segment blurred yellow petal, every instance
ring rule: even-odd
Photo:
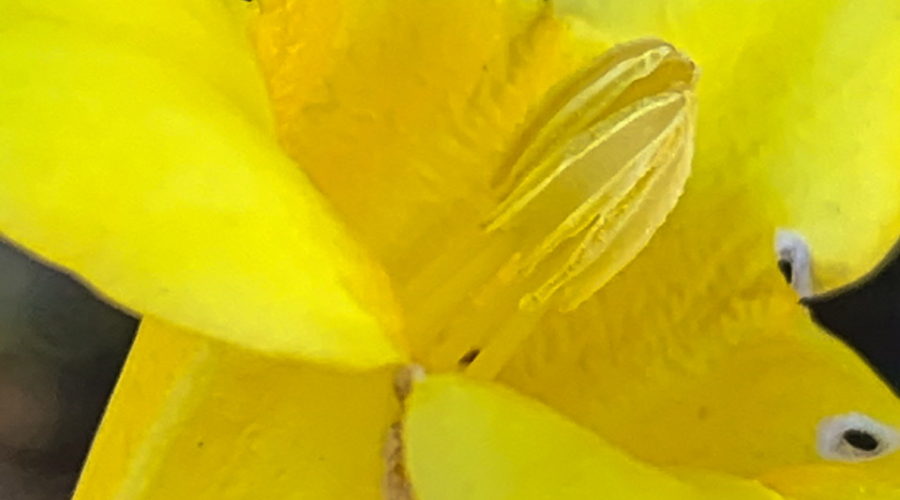
[[[3,41],[0,45],[0,108],[4,111],[0,126],[0,233],[83,278],[122,305],[219,338],[273,353],[367,367],[403,358],[384,332],[390,331],[393,311],[379,272],[370,265],[298,168],[280,152],[272,132],[265,91],[245,30],[248,7],[242,3],[208,0],[107,3],[91,0],[68,0],[53,2],[2,2],[0,13]]]
[[[675,204],[689,171],[692,151],[695,67],[687,57],[660,40],[642,40],[617,46],[574,30],[554,13],[553,4],[534,0],[421,2],[413,0],[374,2],[358,0],[299,2],[265,1],[257,27],[257,42],[285,149],[301,164],[386,266],[405,311],[413,357],[432,371],[454,370],[471,362],[470,373],[487,378],[496,373],[546,309],[575,307],[613,276],[641,250]]]
[[[79,500],[116,499],[278,499],[301,498],[328,500],[381,499],[381,486],[385,471],[382,446],[388,427],[399,417],[400,409],[391,387],[391,368],[349,373],[330,370],[294,360],[278,359],[174,327],[153,318],[145,318],[131,355],[102,424],[75,497]]]
[[[408,469],[416,498],[423,500],[583,499],[588,498],[675,500],[725,498],[732,500],[775,500],[781,497],[754,482],[708,473],[682,471],[673,473],[641,463],[615,449],[594,434],[573,424],[549,409],[496,386],[482,385],[453,376],[436,376],[419,383],[406,403],[408,407],[404,421],[404,437]]]
[[[895,427],[900,426],[900,401],[854,353],[813,324],[778,270],[774,248],[776,228],[794,228],[809,239],[818,288],[829,289],[873,268],[900,234],[900,150],[890,134],[900,128],[900,71],[886,62],[900,52],[900,5],[889,2],[668,2],[642,2],[639,9],[613,1],[579,5],[590,13],[584,22],[615,40],[650,35],[663,37],[688,51],[704,72],[697,91],[700,104],[694,172],[677,207],[642,254],[573,314],[547,316],[499,377],[502,382],[547,403],[631,453],[650,462],[705,467],[750,477],[783,467],[823,463],[815,449],[817,424],[824,418],[857,410]],[[842,465],[837,468],[852,471],[858,466]]]

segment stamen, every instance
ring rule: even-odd
[[[497,207],[469,237],[459,239],[470,243],[451,249],[412,279],[402,292],[408,298],[411,338],[427,338],[424,364],[435,370],[460,369],[477,376],[493,377],[548,309],[572,310],[607,282],[642,249],[676,203],[689,172],[692,153],[695,110],[693,92],[697,71],[691,60],[659,40],[642,40],[613,48],[584,71],[558,86],[534,115],[494,180],[498,196]],[[479,346],[479,355],[467,361],[472,346]]]

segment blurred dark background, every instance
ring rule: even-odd
[[[41,263],[0,239],[0,500],[44,500],[69,498],[93,436],[134,336],[138,320],[100,300],[85,287],[70,277]]]

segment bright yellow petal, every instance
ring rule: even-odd
[[[892,500],[900,498],[900,478],[897,473],[900,462],[900,455],[894,455],[888,459],[852,466],[829,464],[821,464],[787,468],[775,471],[764,476],[759,480],[796,500]]]
[[[385,368],[366,372],[340,373],[293,360],[277,359],[173,327],[149,317],[144,322],[93,447],[75,498],[81,500],[112,499],[289,499],[298,498],[324,500],[381,499],[381,484],[386,470],[381,450],[388,428],[399,416],[400,409],[392,389],[392,370]]]
[[[383,332],[392,311],[378,272],[373,270],[298,168],[282,154],[273,139],[265,92],[245,31],[246,4],[214,0],[118,2],[115,7],[94,0],[67,0],[51,2],[3,2],[0,6],[0,81],[0,159],[0,233],[59,265],[72,270],[120,304],[226,340],[285,355],[369,365],[397,360],[400,356]]]
[[[777,269],[773,238],[778,227],[793,227],[809,237],[820,286],[829,287],[852,278],[873,265],[900,234],[900,155],[889,133],[900,129],[900,72],[883,64],[898,53],[900,26],[896,2],[732,2],[642,2],[640,7],[613,2],[593,2],[590,23],[611,37],[662,36],[686,48],[704,71],[697,91],[700,107],[694,171],[678,206],[642,254],[576,313],[546,317],[500,377],[504,382],[555,407],[630,452],[651,462],[709,467],[751,477],[777,467],[823,462],[815,453],[815,430],[822,417],[858,411],[895,426],[900,425],[900,402],[854,353],[813,325]]]
[[[404,423],[404,436],[408,472],[417,498],[424,500],[584,499],[588,498],[674,500],[688,499],[773,500],[782,498],[751,481],[695,472],[672,473],[640,463],[614,448],[590,432],[573,424],[544,406],[492,385],[481,385],[452,376],[436,376],[419,383],[406,403],[408,408]]]
[[[819,290],[830,289],[861,277],[882,259],[900,235],[900,143],[894,139],[900,124],[900,67],[892,62],[900,50],[900,4],[892,0],[858,2],[851,0],[738,0],[723,2],[704,0],[656,0],[634,3],[558,0],[559,8],[614,41],[655,35],[672,42],[691,55],[705,72],[698,90],[701,107],[693,196],[726,201],[733,196],[753,198],[755,215],[750,219],[727,218],[759,225],[769,239],[771,225],[800,229],[814,250]],[[726,222],[712,216],[706,224],[716,228],[728,227]],[[708,207],[716,206],[717,201],[707,201]]]
[[[861,412],[888,424],[900,426],[900,401],[851,351],[813,326],[797,306],[796,314],[777,314],[777,306],[741,298],[721,305],[723,313],[690,307],[684,317],[676,313],[649,314],[655,306],[642,303],[626,308],[621,298],[622,310],[581,311],[567,318],[558,317],[542,325],[555,333],[553,346],[545,339],[530,352],[521,352],[502,375],[501,380],[549,404],[633,454],[650,462],[703,467],[751,477],[786,465],[824,462],[816,453],[816,430],[822,418],[853,412]],[[616,281],[598,295],[598,301],[613,301],[609,294],[623,294]],[[584,335],[585,330],[604,334]]]
[[[666,43],[648,39],[610,49],[611,44],[574,31],[555,14],[552,3],[534,0],[454,0],[438,2],[353,0],[301,2],[265,1],[258,27],[258,44],[285,147],[300,163],[386,265],[408,317],[407,327],[414,357],[431,370],[454,370],[476,357],[469,371],[488,378],[499,369],[546,308],[573,308],[606,282],[640,251],[674,205],[690,168],[693,139],[693,85],[696,75],[692,61]]]

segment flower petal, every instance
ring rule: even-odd
[[[387,367],[365,372],[343,373],[299,361],[274,358],[186,331],[152,318],[145,318],[86,465],[75,499],[190,499],[305,498],[327,500],[380,499],[385,468],[381,448],[388,429],[401,410],[392,389],[393,371]]]
[[[698,139],[692,176],[679,203],[645,250],[591,299],[570,315],[554,314],[541,322],[501,375],[500,380],[548,404],[639,457],[651,462],[707,467],[751,477],[774,468],[822,461],[815,453],[815,428],[824,417],[858,411],[894,425],[900,424],[900,402],[855,354],[812,324],[778,270],[773,244],[778,227],[797,227],[802,234],[809,230],[813,262],[821,288],[838,284],[875,264],[900,233],[900,150],[889,134],[899,129],[900,73],[882,63],[898,53],[897,3],[882,2],[730,2],[663,1],[642,3],[592,2],[587,23],[612,37],[662,36],[685,48],[704,70],[698,89]],[[826,217],[827,206],[841,216]]]
[[[693,184],[698,196],[726,199],[749,190],[756,192],[757,219],[798,231],[806,237],[814,252],[817,291],[828,290],[858,279],[878,264],[900,235],[900,146],[894,138],[900,125],[900,67],[891,63],[900,51],[900,4],[892,0],[878,0],[862,3],[849,0],[734,1],[728,3],[698,0],[654,0],[633,4],[571,0],[559,0],[559,10],[613,40],[625,40],[640,36],[658,36],[672,42],[691,55],[705,73],[698,91],[701,108],[698,126],[703,139],[698,143]],[[710,226],[729,228],[728,222],[712,218]],[[768,224],[760,236],[770,239],[772,228]]]
[[[754,500],[782,498],[756,483],[718,475],[690,472],[671,473],[636,461],[586,430],[575,425],[547,408],[495,386],[476,383],[452,376],[436,376],[419,383],[408,400],[404,436],[409,474],[417,498],[421,500],[464,500],[617,498],[667,500],[720,498]]]
[[[4,41],[0,48],[0,108],[4,109],[0,126],[0,232],[47,259],[76,273],[120,304],[220,338],[270,352],[362,366],[391,362],[402,357],[386,334],[393,313],[379,273],[367,261],[298,168],[282,154],[272,136],[264,89],[245,35],[246,5],[204,0],[118,3],[115,8],[90,0],[66,0],[52,3],[4,2],[0,8]]]
[[[900,425],[900,402],[851,350],[816,329],[800,308],[785,298],[786,311],[780,312],[778,305],[744,297],[717,304],[711,312],[703,305],[677,301],[672,310],[656,301],[635,300],[635,289],[625,290],[616,279],[591,304],[571,315],[555,317],[540,326],[554,333],[516,355],[499,380],[546,403],[634,455],[649,462],[707,468],[750,477],[790,465],[823,462],[816,452],[816,429],[825,417],[860,411],[892,426]]]
[[[760,481],[796,500],[889,500],[900,498],[900,480],[896,472],[900,463],[900,455],[895,455],[892,459],[864,464],[859,464],[853,468],[832,464],[819,464],[781,469],[765,475]]]

